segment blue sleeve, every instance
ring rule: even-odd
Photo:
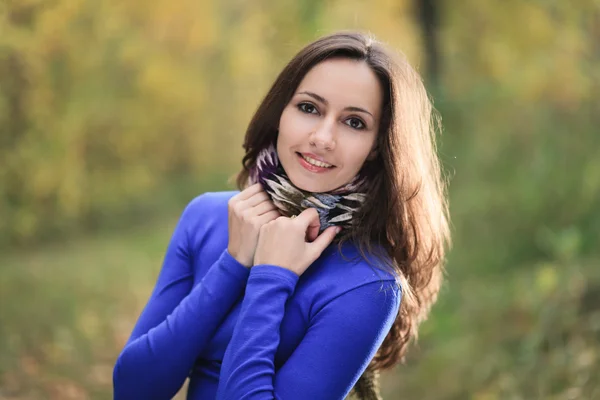
[[[175,230],[166,252],[162,268],[152,295],[139,318],[127,343],[117,360],[113,373],[114,399],[171,399],[184,383],[196,359],[242,292],[248,278],[249,270],[237,261],[225,250],[210,268],[200,283],[193,287],[192,255],[188,240],[190,220],[198,221],[201,206],[197,197],[185,210]]]
[[[284,314],[286,302],[293,292],[298,278],[294,273],[279,267],[266,265],[252,267],[241,312],[223,361],[217,399],[222,400],[258,400],[343,399],[350,391],[375,354],[394,322],[400,303],[400,293],[394,282],[388,281],[368,283],[344,293],[328,303],[313,317],[304,338],[283,366],[276,372],[274,366],[274,357],[279,344],[279,328]]]

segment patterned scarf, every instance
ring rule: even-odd
[[[340,226],[347,229],[351,226],[353,217],[363,204],[366,196],[365,192],[367,181],[366,177],[358,175],[350,182],[343,186],[332,191],[324,193],[314,193],[305,191],[294,186],[281,165],[275,146],[272,144],[260,152],[257,157],[255,166],[251,169],[249,177],[249,184],[260,182],[281,214],[288,217],[297,215],[307,208],[316,208],[318,212],[320,221],[320,232],[331,226]]]

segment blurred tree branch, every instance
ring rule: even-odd
[[[426,77],[431,86],[436,86],[439,82],[440,57],[438,36],[439,20],[439,3],[435,0],[415,0],[418,13],[418,18],[422,34],[424,51],[426,56]]]

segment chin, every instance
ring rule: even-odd
[[[316,179],[307,179],[306,177],[302,177],[302,179],[296,179],[295,177],[289,176],[290,179],[293,184],[300,189],[308,192],[317,193],[322,193],[331,191],[338,187],[334,185],[328,185],[323,182]]]

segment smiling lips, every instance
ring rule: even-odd
[[[304,168],[312,172],[324,172],[329,170],[335,167],[334,165],[316,159],[312,157],[306,153],[297,153],[299,162]]]

